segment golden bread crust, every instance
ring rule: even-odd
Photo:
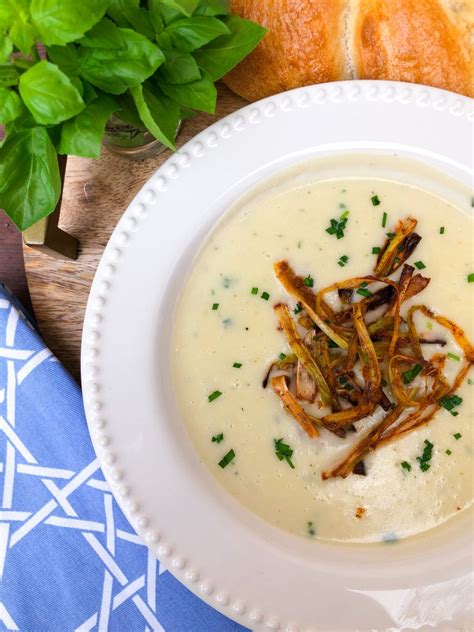
[[[342,79],[346,78],[345,69],[343,34],[343,14],[344,0],[231,0],[231,11],[265,26],[269,32],[253,52],[225,77],[225,83],[236,93],[252,101],[279,92],[304,85]]]
[[[374,0],[360,0],[358,14],[355,21],[354,42],[354,59],[357,77],[364,79],[387,79],[425,84],[450,90],[472,96],[473,80],[470,50],[464,22],[458,20],[454,14],[444,10],[442,4],[437,0]]]

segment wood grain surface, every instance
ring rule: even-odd
[[[21,234],[10,219],[0,209],[0,282],[6,285],[28,311],[32,314],[32,309],[25,272],[23,259]]]
[[[78,261],[64,261],[51,258],[25,246],[24,250],[25,264],[30,292],[36,317],[45,342],[76,378],[79,378],[81,333],[85,309],[89,291],[98,263],[109,238],[118,220],[133,197],[154,171],[170,156],[170,152],[145,160],[133,161],[104,150],[99,160],[68,158],[63,197],[60,227],[81,240]],[[230,92],[225,86],[219,86],[218,108],[216,116],[202,115],[184,122],[178,141],[180,146],[212,123],[246,104],[244,100]]]

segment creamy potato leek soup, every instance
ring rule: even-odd
[[[200,251],[182,291],[175,316],[172,360],[176,394],[186,425],[200,457],[221,484],[245,506],[275,526],[307,538],[347,542],[390,542],[434,528],[471,505],[473,493],[472,437],[474,376],[470,369],[474,358],[474,281],[472,200],[470,191],[423,166],[397,158],[360,156],[309,162],[267,181],[234,205],[213,230]]]

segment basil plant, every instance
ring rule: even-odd
[[[230,13],[227,0],[0,0],[0,205],[22,231],[54,210],[60,196],[61,186],[57,154],[98,157],[107,120],[113,113],[127,123],[147,129],[157,139],[173,150],[179,121],[197,111],[214,113],[216,104],[216,89],[214,83],[246,56],[265,34],[265,28]]]

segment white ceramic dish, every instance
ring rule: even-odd
[[[151,177],[123,215],[105,251],[92,288],[85,319],[82,355],[82,373],[87,417],[92,438],[106,476],[118,500],[136,530],[165,565],[196,594],[221,611],[249,628],[293,631],[380,630],[470,630],[472,586],[472,514],[466,513],[419,538],[409,539],[393,545],[337,546],[304,540],[275,529],[244,509],[222,489],[200,462],[177,412],[169,369],[170,341],[173,309],[183,279],[204,236],[233,201],[268,176],[306,158],[355,151],[401,154],[424,162],[467,184],[472,183],[472,112],[470,99],[439,90],[402,83],[353,81],[302,88],[252,104],[213,125],[187,144]]]

